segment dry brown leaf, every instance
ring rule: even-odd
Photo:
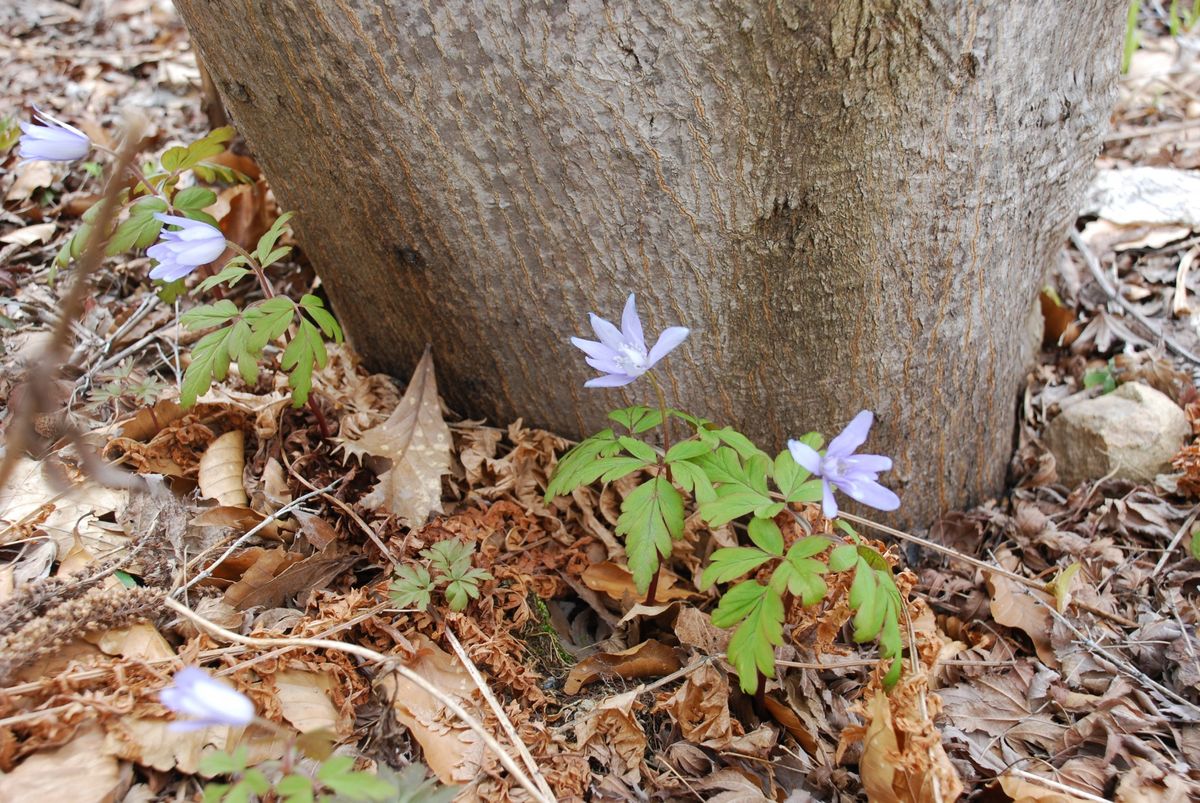
[[[120,789],[131,781],[128,767],[123,773],[120,763],[111,753],[105,750],[105,739],[99,728],[92,726],[78,732],[71,741],[59,748],[39,752],[29,757],[11,772],[0,775],[0,801],[69,801],[73,803],[109,803],[120,798]]]
[[[595,708],[575,720],[574,726],[578,749],[622,780],[634,784],[640,782],[647,741],[646,733],[635,715],[641,707],[637,700],[639,692],[634,690],[629,692],[606,699]]]
[[[343,736],[348,735],[350,723],[339,716],[331,698],[332,679],[329,675],[305,670],[283,670],[272,675],[283,717],[299,731],[305,733],[324,729]]]
[[[624,567],[610,560],[588,566],[581,575],[582,581],[591,589],[605,594],[617,601],[636,600],[643,596],[638,594],[631,573]],[[675,600],[686,600],[694,598],[696,594],[679,585],[683,582],[681,578],[662,567],[659,572],[659,585],[655,596],[656,602],[665,603]]]
[[[860,776],[869,800],[875,803],[952,803],[962,793],[962,784],[941,747],[940,741],[926,751],[912,743],[911,733],[899,723],[901,716],[893,716],[893,703],[883,691],[877,691],[864,705],[864,714],[868,720],[862,739],[863,751],[859,763]]]
[[[409,728],[413,736],[421,746],[428,765],[443,783],[464,783],[473,780],[484,766],[484,762],[493,760],[478,736],[449,713],[443,704],[407,679],[390,673],[380,681],[380,686],[391,701],[398,719]],[[424,635],[418,634],[414,642],[417,648],[415,658],[406,665],[478,717],[477,707],[469,698],[475,687],[467,671],[457,659],[443,651]]]
[[[1085,803],[1086,799],[1065,793],[1019,776],[1004,774],[999,777],[999,784],[1006,795],[1015,803]]]
[[[210,443],[200,459],[199,470],[199,483],[201,498],[216,499],[222,506],[246,507],[249,501],[243,482],[245,435],[239,430],[233,430],[222,435]]]
[[[571,695],[576,694],[583,686],[600,679],[612,678],[633,679],[664,676],[679,669],[681,664],[674,649],[654,639],[650,639],[629,649],[613,653],[596,653],[577,663],[571,670],[564,684],[564,693]]]
[[[1053,620],[1051,608],[1056,602],[1047,594],[1031,589],[999,575],[989,573],[987,583],[991,594],[990,611],[993,618],[999,624],[1021,630],[1027,634],[1032,641],[1039,657],[1047,666],[1056,667],[1060,664],[1052,646],[1050,637]]]
[[[355,441],[346,440],[341,442],[348,455],[369,455],[391,461],[391,468],[380,475],[378,483],[361,502],[372,510],[385,510],[398,516],[401,521],[415,526],[423,523],[431,512],[441,512],[441,477],[451,470],[451,433],[441,414],[431,351],[427,347],[400,402],[387,421],[365,432]]]
[[[47,242],[53,234],[57,224],[52,221],[28,226],[10,232],[0,237],[0,242],[11,244],[17,244],[25,246],[40,242]]]
[[[730,751],[741,754],[765,758],[779,741],[776,729],[767,724],[747,735],[740,721],[732,716],[729,709],[730,690],[727,672],[711,664],[705,664],[690,674],[682,686],[656,706],[656,711],[664,710],[670,713],[679,724],[681,734],[688,742],[720,751]]]
[[[239,611],[254,607],[275,608],[294,598],[300,598],[308,592],[324,588],[332,579],[355,562],[358,556],[342,554],[340,546],[336,542],[324,551],[307,557],[299,561],[269,565],[275,573],[267,578],[265,572],[268,566],[264,566],[261,575],[257,570],[259,564],[245,574],[240,581],[226,591],[225,600]],[[289,561],[295,555],[288,554]]]
[[[953,724],[967,733],[978,731],[987,735],[987,741],[995,749],[994,740],[1002,739],[1008,742],[1020,741],[1048,754],[1055,754],[1061,749],[1066,726],[1055,721],[1045,707],[1030,699],[1032,685],[1040,679],[1028,662],[1016,663],[1008,672],[986,675],[965,683],[938,690],[945,714]]]
[[[119,717],[108,722],[103,750],[117,757],[165,772],[176,770],[185,774],[193,774],[198,771],[200,759],[207,747],[231,753],[239,746],[246,746],[248,753],[248,762],[251,766],[281,757],[289,746],[289,739],[285,734],[260,728],[238,729],[222,726],[215,726],[181,732],[170,730],[168,720],[162,720],[128,717]]]
[[[86,478],[78,480],[65,490],[60,483],[41,462],[26,458],[17,461],[9,484],[0,491],[0,544],[28,537],[36,531],[41,531],[52,538],[61,555],[66,553],[76,544],[76,534],[85,547],[99,554],[106,554],[128,543],[128,538],[96,522],[99,517],[113,513],[127,502],[128,492],[103,487]]]
[[[736,769],[724,769],[689,785],[701,792],[712,792],[718,790],[717,794],[703,796],[706,803],[771,803],[772,799],[764,795],[760,784]]]

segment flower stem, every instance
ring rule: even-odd
[[[656,375],[652,371],[645,374],[649,378],[658,399],[663,437],[663,458],[660,458],[660,463],[663,467],[667,481],[672,482],[670,465],[665,462],[665,455],[670,449],[670,420],[668,416],[665,395]],[[654,605],[661,572],[661,561],[659,567],[651,579],[644,603],[646,605]]]
[[[263,269],[258,263],[254,256],[233,241],[226,239],[227,246],[245,258],[255,274],[265,297],[269,299],[274,297],[275,293],[267,278]]]

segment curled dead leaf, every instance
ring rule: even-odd
[[[564,693],[576,695],[582,687],[599,679],[610,678],[634,679],[664,676],[681,668],[681,663],[674,649],[654,639],[650,639],[630,649],[613,653],[597,653],[581,661],[572,668],[564,684]]]
[[[638,594],[632,576],[628,569],[612,561],[605,561],[588,566],[581,575],[582,581],[591,589],[605,594],[616,601],[635,600],[641,599],[642,595]],[[659,574],[659,583],[655,598],[658,603],[666,603],[676,600],[686,600],[696,598],[697,594],[681,586],[683,579],[661,567]]]
[[[214,499],[224,506],[247,506],[249,501],[243,482],[245,435],[239,430],[233,430],[222,435],[210,444],[201,457],[199,467],[199,481],[200,493],[203,498]]]

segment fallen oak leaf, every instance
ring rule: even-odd
[[[348,455],[368,455],[389,460],[392,466],[379,476],[378,482],[361,502],[365,507],[375,510],[384,509],[411,525],[421,525],[432,512],[441,512],[441,477],[451,470],[451,433],[441,414],[431,350],[427,347],[399,404],[385,422],[364,432],[357,440],[342,440],[340,444]]]

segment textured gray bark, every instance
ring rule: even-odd
[[[1108,120],[1118,62],[1125,0],[1037,0],[987,3],[848,0],[705,2],[620,1],[176,0],[230,113],[261,161],[284,207],[298,210],[298,231],[358,349],[371,365],[404,378],[431,340],[444,393],[455,409],[501,422],[517,417],[576,436],[593,429],[621,395],[581,387],[591,373],[566,338],[588,332],[588,310],[616,319],[626,294],[636,290],[651,333],[671,323],[689,325],[694,335],[661,366],[677,405],[741,427],[769,448],[812,428],[832,433],[862,407],[874,408],[880,422],[868,446],[897,456],[889,481],[905,502],[900,519],[917,522],[1000,489],[1011,445],[1017,392],[1031,349],[1025,325],[1046,268],[1059,248]],[[630,386],[632,399],[650,399],[645,383]]]

